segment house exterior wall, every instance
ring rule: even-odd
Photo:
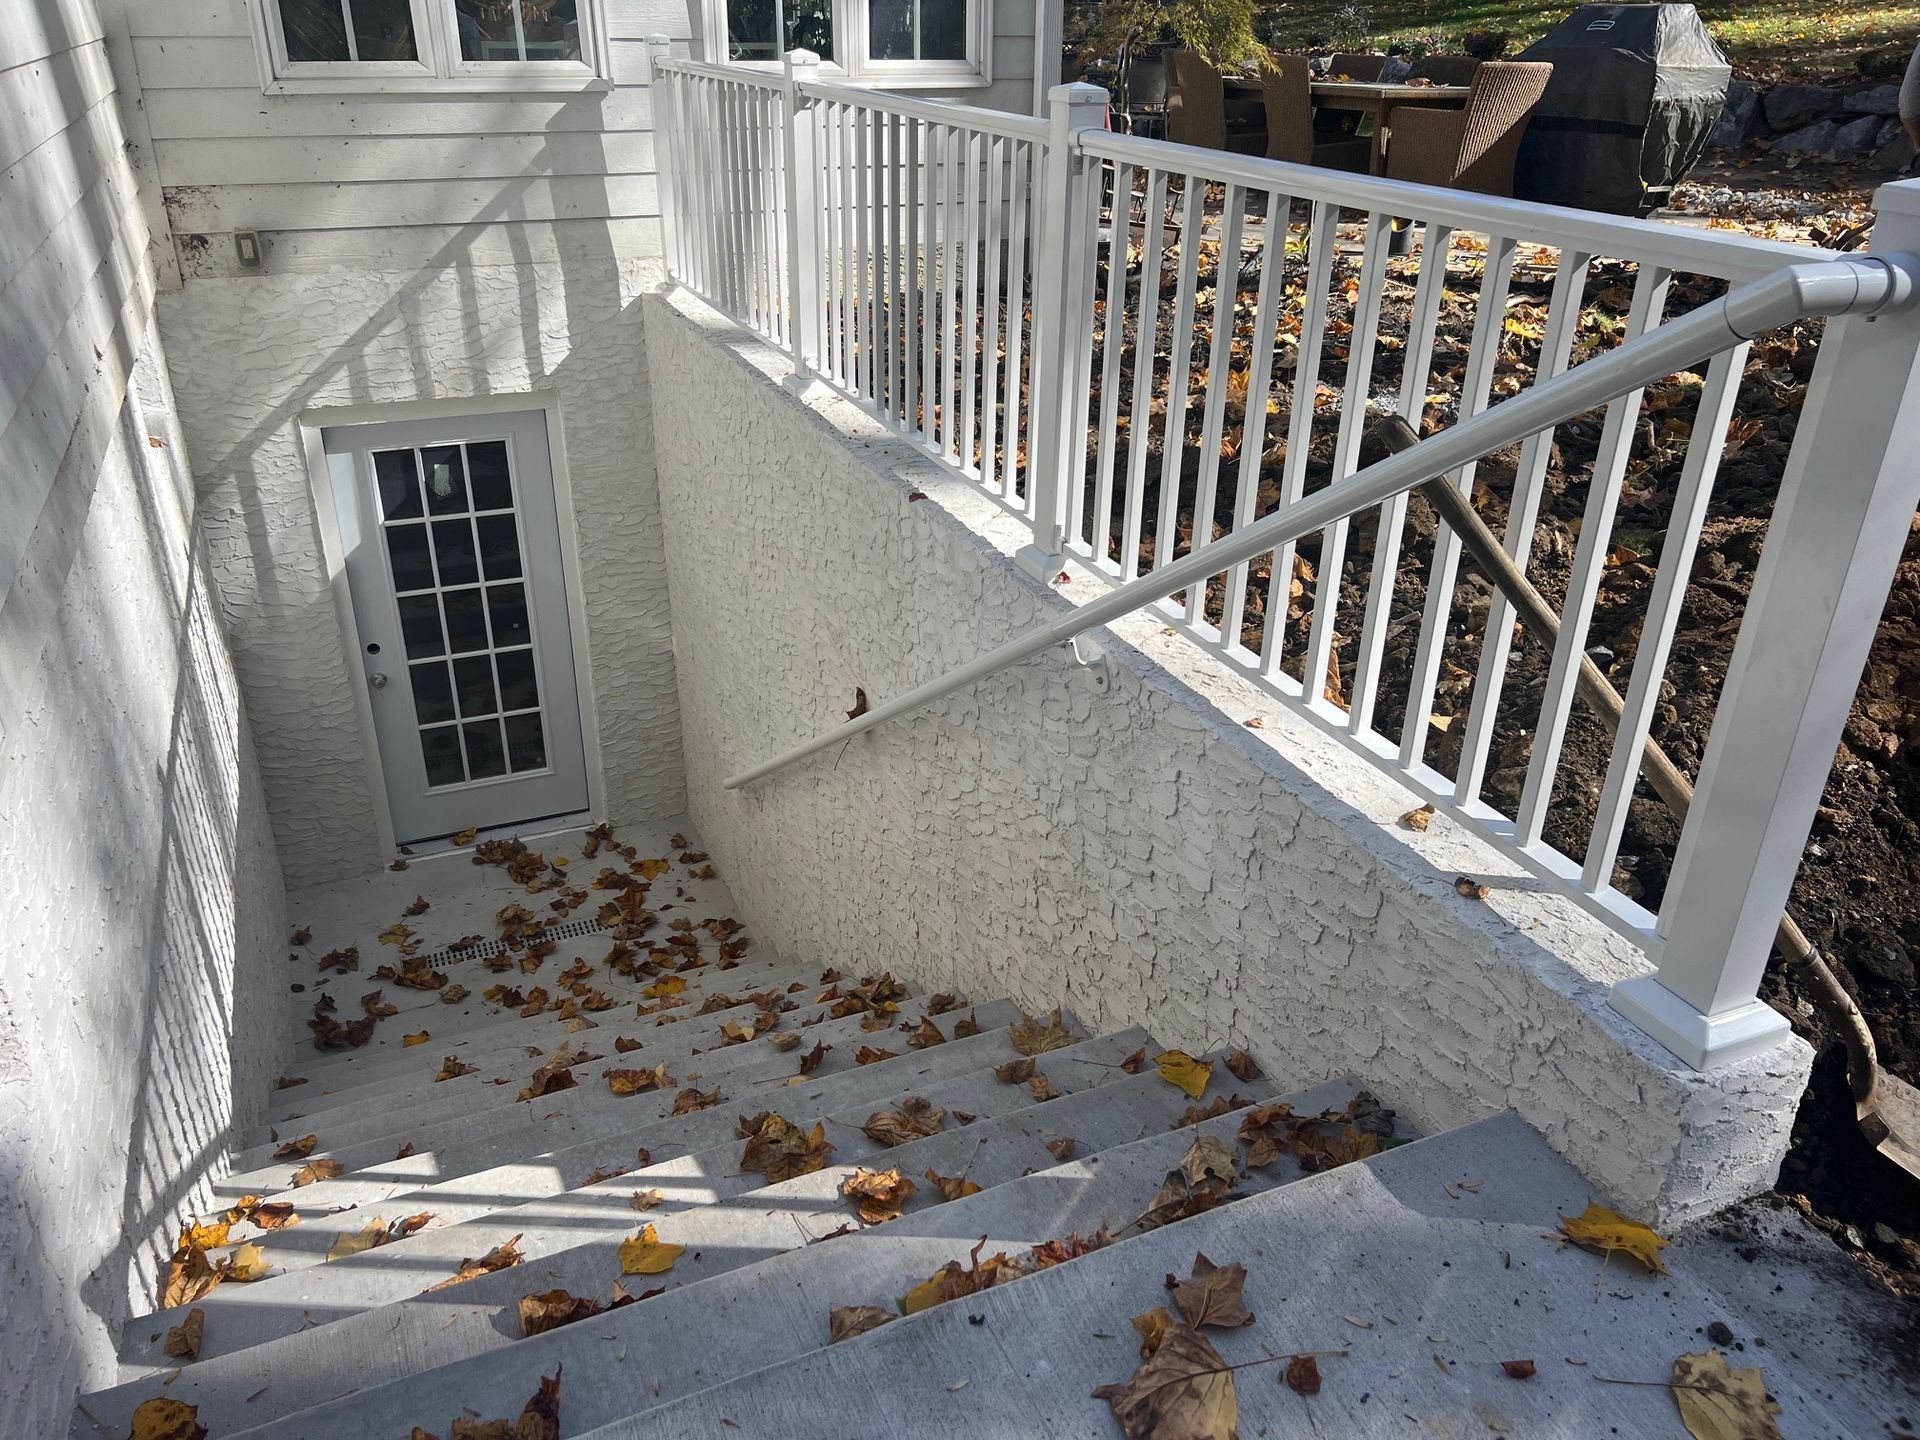
[[[1514,1108],[1627,1212],[1667,1221],[1703,1213],[1772,1183],[1811,1061],[1802,1041],[1707,1075],[1692,1071],[1610,1009],[1607,987],[1646,966],[1628,944],[1443,820],[1417,835],[1393,823],[1414,801],[1379,771],[1238,681],[1143,614],[1112,627],[1110,694],[1057,650],[738,792],[721,780],[838,723],[860,687],[877,704],[1060,614],[1067,602],[1011,563],[1028,528],[841,401],[802,402],[777,386],[786,362],[683,296],[646,301],[648,350],[691,813],[755,930],[785,953],[862,972],[888,968],[928,988],[1014,996],[1033,1009],[1064,1002],[1094,1031],[1139,1024],[1173,1047],[1245,1046],[1283,1087],[1354,1073],[1429,1132]],[[1494,886],[1487,903],[1454,892],[1460,873]],[[713,564],[714,556],[777,557],[768,564]]]
[[[0,31],[0,480],[0,912],[0,1284],[0,1435],[63,1434],[77,1388],[112,1381],[116,1338],[134,1292],[150,1291],[183,1214],[205,1205],[232,1133],[256,1120],[283,1054],[284,893],[244,714],[217,608],[181,431],[151,311],[156,283],[142,180],[126,149],[138,130],[138,96],[116,93],[108,54],[118,43],[91,0],[28,0]]]
[[[584,719],[599,742],[599,791],[611,820],[681,812],[684,792],[642,332],[634,300],[655,269],[605,253],[572,253],[564,264],[468,265],[398,271],[338,268],[237,280],[192,279],[162,301],[160,313],[205,513],[210,557],[252,722],[274,828],[290,883],[301,887],[384,866],[365,745],[354,709],[357,657],[348,655],[334,603],[298,421],[325,424],[330,409],[505,396],[556,395],[572,499],[588,633],[582,646],[594,703]]]

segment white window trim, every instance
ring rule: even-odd
[[[468,62],[460,56],[455,0],[409,0],[420,58],[416,61],[292,62],[288,59],[279,0],[249,0],[251,26],[265,94],[400,94],[572,93],[611,90],[611,59],[604,0],[576,0],[583,55],[578,61]]]
[[[966,60],[870,60],[866,54],[870,33],[869,0],[833,0],[835,59],[820,66],[823,75],[843,82],[896,90],[984,88],[992,83],[993,0],[968,0]],[[703,45],[708,63],[768,72],[779,71],[778,61],[732,61],[727,54],[727,0],[703,0]]]

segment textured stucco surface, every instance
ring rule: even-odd
[[[64,1433],[75,1390],[112,1380],[115,1337],[136,1293],[146,1302],[181,1215],[208,1202],[208,1180],[225,1166],[229,1138],[258,1119],[285,1049],[282,881],[235,674],[220,624],[173,401],[151,328],[104,458],[71,454],[29,546],[29,565],[0,614],[0,668],[7,672],[0,736],[0,1039],[0,1435],[25,1437]]]
[[[273,822],[290,883],[309,886],[383,864],[362,740],[296,422],[300,414],[342,406],[543,393],[557,394],[577,525],[606,813],[615,820],[683,811],[682,774],[641,320],[633,303],[652,270],[610,258],[556,265],[444,265],[408,272],[348,269],[246,278],[193,280],[162,301],[161,323],[194,462],[222,607],[252,719]]]
[[[646,301],[650,372],[691,812],[757,932],[786,953],[862,969],[890,966],[921,984],[1072,1006],[1094,1028],[1142,1024],[1169,1046],[1246,1045],[1284,1087],[1355,1072],[1429,1131],[1511,1107],[1625,1209],[1667,1220],[1713,1208],[1772,1182],[1811,1058],[1800,1041],[1709,1076],[1690,1071],[1605,1005],[1606,986],[1645,967],[1637,951],[1444,820],[1417,836],[1392,824],[1411,798],[1382,774],[1138,615],[1109,632],[1115,687],[1106,695],[1058,651],[736,793],[722,779],[837,722],[861,686],[875,704],[988,649],[1070,603],[1011,563],[1025,528],[842,402],[781,391],[782,360],[684,297]],[[1495,887],[1488,904],[1457,896],[1451,880],[1465,872]]]

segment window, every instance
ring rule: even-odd
[[[991,0],[708,0],[708,34],[725,34],[724,62],[775,67],[788,49],[807,49],[819,54],[825,66],[849,78],[891,84],[968,86],[990,81]]]
[[[604,87],[608,73],[601,0],[255,0],[255,33],[269,92],[421,90],[464,91],[575,90]]]

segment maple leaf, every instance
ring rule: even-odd
[[[1244,1306],[1241,1293],[1247,1276],[1245,1268],[1237,1263],[1217,1267],[1202,1253],[1197,1252],[1190,1276],[1173,1287],[1174,1302],[1189,1324],[1195,1327],[1235,1328],[1252,1323],[1254,1317]]]
[[[152,1398],[141,1403],[134,1411],[131,1420],[130,1440],[206,1440],[209,1432],[197,1422],[197,1407],[169,1398]]]
[[[603,1307],[597,1299],[574,1295],[563,1289],[557,1288],[538,1294],[522,1296],[518,1308],[522,1336],[535,1336],[601,1313]]]
[[[701,1092],[690,1086],[678,1092],[673,1105],[672,1112],[675,1116],[688,1114],[709,1108],[719,1103],[724,1098],[718,1087],[709,1092]]]
[[[1163,1306],[1157,1306],[1148,1311],[1133,1317],[1130,1323],[1132,1327],[1141,1337],[1140,1355],[1143,1360],[1151,1357],[1158,1348],[1169,1329],[1176,1323],[1170,1312]]]
[[[862,1128],[869,1137],[887,1146],[897,1146],[942,1132],[946,1111],[921,1097],[906,1097],[896,1108],[879,1110],[870,1115]]]
[[[667,1273],[686,1247],[660,1241],[655,1225],[647,1224],[639,1234],[622,1241],[619,1248],[621,1273],[627,1275]]]
[[[408,917],[415,917],[424,913],[430,908],[430,902],[423,896],[416,896],[415,900],[403,909],[403,914]]]
[[[953,1038],[957,1040],[976,1036],[982,1033],[976,1014],[970,1010],[967,1016],[956,1020],[953,1027]]]
[[[1702,1354],[1684,1354],[1677,1358],[1668,1382],[1684,1425],[1695,1440],[1781,1440],[1782,1433],[1774,1419],[1782,1407],[1767,1395],[1762,1369],[1732,1369],[1722,1351],[1710,1350]]]
[[[934,1274],[910,1289],[897,1303],[902,1314],[912,1315],[957,1298],[961,1298],[989,1288],[1012,1269],[1014,1264],[1004,1252],[999,1252],[982,1263],[980,1256],[986,1242],[984,1238],[970,1252],[968,1265],[964,1266],[957,1260],[949,1262]]]
[[[616,1036],[614,1040],[615,1050],[619,1053],[628,1053],[643,1048],[644,1042],[622,1036]]]
[[[862,1305],[837,1307],[831,1310],[829,1316],[830,1333],[829,1344],[838,1343],[878,1328],[896,1318],[895,1314],[881,1306]]]
[[[1154,1062],[1161,1077],[1181,1090],[1194,1100],[1201,1098],[1211,1080],[1212,1062],[1200,1061],[1182,1050],[1171,1050],[1156,1056]]]
[[[995,1068],[995,1076],[998,1081],[1007,1084],[1025,1084],[1032,1078],[1035,1072],[1035,1061],[1029,1057],[1004,1063]]]
[[[663,1062],[652,1069],[611,1068],[603,1072],[612,1093],[617,1096],[628,1096],[641,1093],[650,1089],[663,1090],[675,1083]]]
[[[1142,1232],[1202,1213],[1217,1206],[1233,1189],[1238,1179],[1229,1153],[1218,1140],[1204,1136],[1196,1138],[1184,1154],[1180,1166],[1167,1172],[1162,1185],[1147,1208],[1132,1224]]]
[[[317,1145],[317,1134],[309,1134],[298,1139],[285,1142],[275,1150],[273,1158],[278,1160],[305,1159],[310,1155]]]
[[[1044,1073],[1036,1072],[1028,1082],[1028,1088],[1036,1102],[1044,1102],[1059,1098],[1066,1093],[1059,1090]]]
[[[454,1056],[444,1056],[442,1065],[434,1078],[436,1082],[444,1081],[468,1074],[476,1073],[476,1067],[464,1063]]]
[[[662,1190],[655,1188],[647,1190],[634,1192],[630,1201],[631,1208],[637,1211],[647,1211],[660,1205],[665,1200]]]
[[[882,1061],[897,1058],[897,1053],[883,1049],[862,1045],[856,1052],[856,1063],[862,1066]]]
[[[562,1045],[551,1057],[533,1072],[529,1084],[518,1093],[518,1101],[526,1101],[575,1087],[578,1083],[571,1070],[572,1065],[583,1061],[589,1057],[573,1053],[566,1045]]]
[[[1107,1401],[1127,1440],[1237,1440],[1237,1395],[1232,1372],[1211,1345],[1191,1327],[1175,1324],[1165,1331],[1156,1348],[1126,1383],[1100,1386],[1091,1394]]]
[[[386,1223],[382,1217],[374,1216],[360,1231],[341,1234],[327,1251],[326,1260],[330,1262],[376,1248],[387,1242],[389,1238]]]
[[[1575,1244],[1610,1256],[1616,1250],[1631,1256],[1652,1273],[1666,1274],[1659,1252],[1670,1242],[1646,1226],[1626,1218],[1591,1200],[1582,1215],[1570,1218],[1562,1216],[1558,1225],[1563,1234]]]
[[[951,1201],[982,1192],[983,1187],[965,1176],[944,1176],[930,1168],[924,1174],[924,1178],[939,1191],[945,1200]]]
[[[233,1220],[220,1219],[205,1224],[193,1223],[183,1230],[178,1242],[179,1248],[196,1247],[203,1250],[216,1249],[228,1243],[228,1234]]]
[[[172,1308],[197,1301],[219,1284],[223,1276],[211,1263],[203,1250],[195,1246],[184,1246],[172,1255],[162,1276],[158,1290],[158,1304],[160,1308]]]
[[[924,1017],[920,1025],[910,1032],[908,1042],[910,1048],[918,1049],[927,1048],[946,1043],[946,1037],[930,1016]]]
[[[343,1173],[345,1168],[344,1163],[337,1160],[324,1158],[310,1162],[295,1173],[291,1180],[291,1188],[303,1188],[309,1185],[333,1179]]]
[[[833,1047],[819,1041],[812,1050],[802,1057],[799,1063],[799,1074],[804,1076],[813,1074],[818,1070],[825,1056]]]
[[[1257,1064],[1245,1050],[1234,1049],[1225,1058],[1226,1067],[1238,1080],[1249,1083],[1260,1077],[1261,1072]]]
[[[271,1271],[272,1265],[265,1257],[262,1247],[256,1243],[249,1243],[238,1246],[221,1267],[221,1275],[223,1279],[237,1283],[249,1283],[263,1278]]]
[[[388,1018],[398,1013],[398,1006],[383,999],[384,989],[377,989],[362,996],[361,1001],[363,1012],[377,1018]]]
[[[739,1165],[742,1171],[763,1173],[769,1183],[779,1183],[822,1169],[835,1147],[825,1139],[824,1125],[817,1122],[809,1132],[776,1114],[763,1112],[751,1120],[742,1117],[737,1132],[748,1139]]]
[[[493,1273],[521,1264],[525,1258],[519,1247],[520,1235],[516,1235],[492,1248],[481,1257],[463,1259],[455,1275],[428,1288],[429,1292],[441,1290],[488,1273]]]
[[[1056,1006],[1048,1020],[1043,1022],[1023,1012],[1019,1022],[1009,1027],[1008,1035],[1010,1044],[1021,1055],[1032,1056],[1073,1045],[1075,1041],[1072,1035],[1061,1023],[1062,1010]]]
[[[194,1307],[181,1323],[170,1328],[165,1335],[164,1350],[168,1356],[191,1362],[198,1360],[202,1346],[205,1315],[202,1309]]]
[[[900,1218],[907,1201],[918,1188],[897,1169],[876,1172],[857,1167],[855,1174],[843,1180],[840,1190],[842,1196],[853,1201],[857,1214],[864,1225],[876,1225]]]

